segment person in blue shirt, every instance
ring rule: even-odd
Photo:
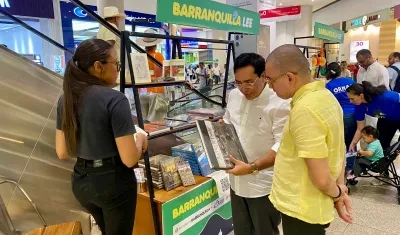
[[[366,126],[361,132],[363,140],[368,144],[365,150],[359,150],[358,153],[360,157],[356,161],[354,168],[354,177],[358,176],[375,162],[384,157],[384,154],[383,149],[379,140],[378,141],[379,135],[379,131],[375,128],[371,126]]]
[[[347,95],[346,89],[355,83],[353,79],[345,77],[341,77],[341,68],[339,64],[334,62],[327,65],[327,73],[326,77],[328,81],[325,87],[335,96],[342,108],[343,112],[345,140],[346,150],[348,151],[354,136],[357,129],[357,125],[355,115],[355,105],[351,103],[349,98]],[[353,169],[355,160],[355,156],[351,156],[346,158],[346,174],[348,175]]]
[[[400,94],[396,92],[387,90],[386,86],[382,85],[375,87],[370,82],[364,81],[360,84],[356,83],[347,88],[347,94],[351,102],[356,105],[355,114],[357,122],[357,130],[350,146],[350,150],[354,151],[354,149],[361,137],[361,131],[365,126],[365,114],[379,118],[378,119],[377,128],[380,133],[379,139],[382,145],[383,149],[388,149],[396,131],[400,129]]]

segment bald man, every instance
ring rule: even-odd
[[[344,183],[344,158],[345,154],[343,114],[340,105],[332,94],[325,87],[324,82],[312,80],[308,61],[299,49],[293,45],[284,45],[274,50],[267,58],[266,67],[266,78],[269,85],[281,99],[292,99],[290,115],[284,127],[280,147],[276,156],[272,189],[269,198],[276,209],[282,213],[283,234],[288,235],[308,234],[317,235],[323,235],[334,218],[334,206],[340,217],[347,222],[351,222],[351,209],[347,189]]]

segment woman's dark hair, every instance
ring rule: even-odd
[[[362,133],[366,134],[367,135],[372,135],[374,139],[378,139],[379,137],[379,131],[375,128],[371,126],[367,126],[363,128],[361,132]]]
[[[376,96],[383,94],[387,90],[386,86],[382,85],[376,87],[371,84],[371,83],[367,81],[363,81],[361,84],[357,83],[356,83],[352,85],[346,89],[347,93],[350,93],[354,95],[358,95],[358,96],[362,94],[364,95],[364,98],[367,103],[371,102]]]
[[[254,69],[255,74],[260,77],[264,72],[265,70],[265,60],[261,55],[254,53],[243,53],[236,58],[234,62],[234,72],[235,74],[237,70],[248,66],[252,66]]]
[[[327,67],[327,72],[326,77],[328,80],[338,78],[341,74],[341,69],[340,65],[336,62],[331,62]]]
[[[112,47],[112,45],[105,41],[100,39],[91,39],[83,42],[79,45],[72,59],[68,62],[64,76],[63,87],[62,129],[65,135],[65,137],[69,154],[76,154],[76,148],[78,128],[78,121],[80,110],[81,98],[86,88],[93,85],[107,86],[107,84],[102,80],[90,74],[89,75],[89,70],[97,60],[105,64],[109,56],[109,52]]]

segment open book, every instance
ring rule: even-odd
[[[220,123],[203,120],[199,120],[196,122],[203,145],[205,151],[210,165],[212,169],[217,170],[223,170],[230,169],[234,167],[233,163],[230,161],[229,156],[232,156],[241,161],[248,163],[247,159],[236,132],[234,126],[231,124],[220,124]]]

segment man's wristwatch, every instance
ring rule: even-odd
[[[259,172],[258,168],[254,162],[251,162],[250,164],[252,171],[252,175],[255,175],[259,173]]]

